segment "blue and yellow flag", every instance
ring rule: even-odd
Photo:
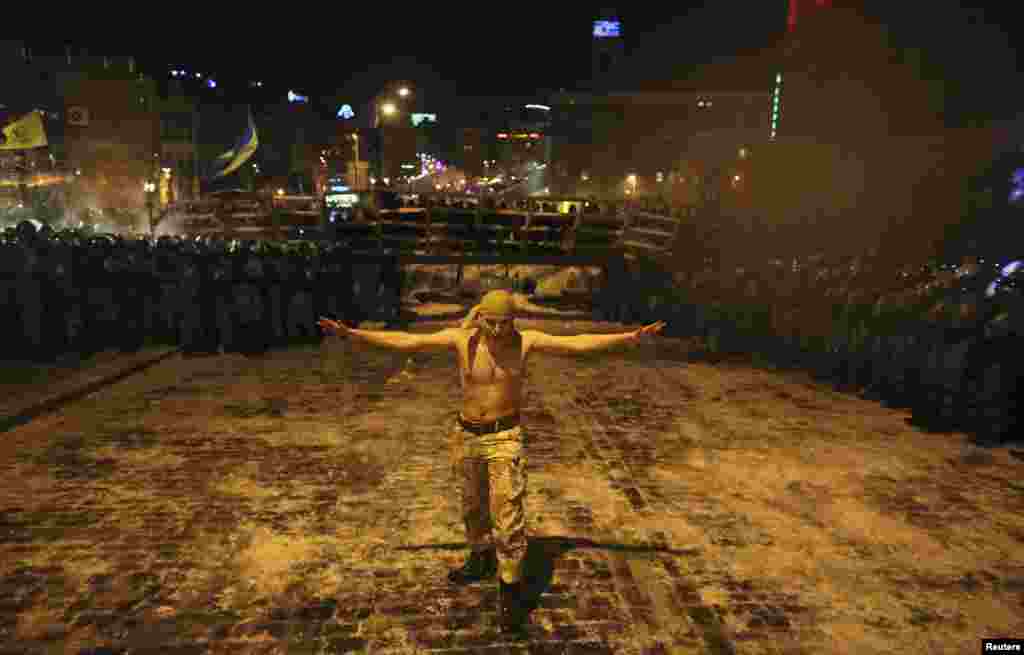
[[[251,112],[250,111],[248,127],[234,148],[218,156],[214,164],[214,179],[226,176],[238,169],[253,155],[258,147],[258,138]]]
[[[38,112],[34,111],[0,129],[0,150],[23,150],[47,146],[48,142],[41,117]]]

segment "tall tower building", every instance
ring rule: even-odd
[[[787,73],[791,83],[794,77],[805,77],[801,74],[809,70],[813,73],[819,63],[816,57],[822,53],[814,53],[814,46],[809,43],[808,30],[804,24],[814,21],[815,16],[820,14],[820,10],[831,8],[832,0],[789,0],[786,36],[783,43],[783,55],[780,68],[773,81],[771,130],[769,139],[774,140],[778,136],[783,117],[787,110],[785,88]]]
[[[625,52],[622,30],[622,23],[618,18],[614,10],[605,9],[600,12],[592,24],[592,84],[595,88],[599,89],[607,86],[613,73],[622,62]]]

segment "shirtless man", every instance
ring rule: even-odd
[[[319,324],[328,333],[351,336],[381,347],[409,351],[449,348],[457,353],[463,397],[462,407],[450,434],[454,468],[457,477],[464,522],[472,552],[464,567],[450,572],[448,578],[453,584],[466,584],[492,577],[500,571],[499,613],[502,631],[522,635],[526,614],[519,601],[522,591],[522,561],[526,551],[524,504],[526,481],[523,433],[520,418],[527,355],[533,350],[556,353],[577,353],[592,352],[638,341],[641,337],[659,333],[666,323],[658,322],[627,333],[556,336],[533,330],[517,330],[514,324],[515,307],[511,293],[499,290],[488,292],[459,328],[448,328],[432,334],[358,330],[321,317]]]

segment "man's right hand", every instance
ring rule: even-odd
[[[331,335],[347,336],[351,333],[351,329],[342,323],[321,317],[317,324],[328,334]]]

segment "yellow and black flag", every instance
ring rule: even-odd
[[[234,148],[218,156],[214,163],[211,178],[217,178],[224,177],[235,171],[251,158],[258,148],[259,143],[256,128],[250,110],[248,120],[248,127],[236,144]]]
[[[48,143],[40,113],[34,111],[0,128],[0,150],[24,150],[47,146]]]

